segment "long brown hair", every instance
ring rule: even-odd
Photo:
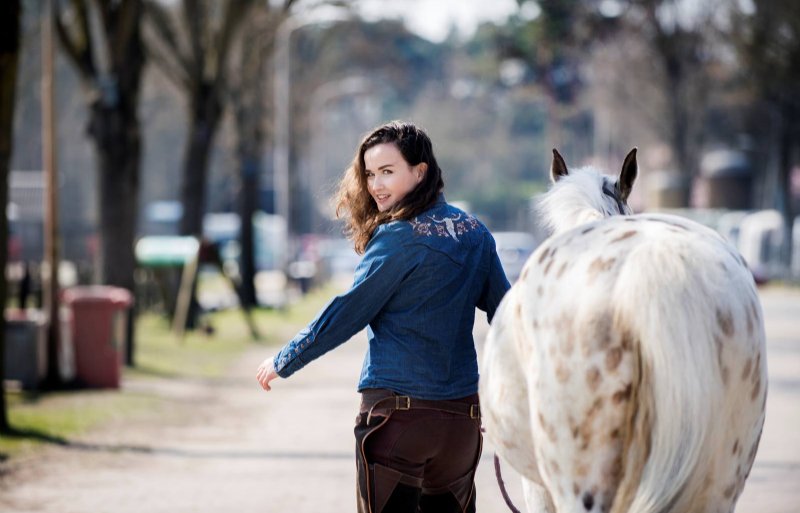
[[[336,213],[338,218],[344,218],[346,222],[345,232],[348,237],[353,240],[355,249],[359,254],[363,253],[376,228],[383,223],[395,220],[408,220],[427,210],[433,204],[444,187],[441,171],[433,153],[431,140],[423,130],[408,122],[393,121],[375,129],[364,138],[358,148],[352,163],[346,171],[338,189]],[[395,144],[408,164],[414,166],[423,162],[428,165],[423,180],[396,205],[386,212],[380,212],[374,200],[368,191],[364,159],[365,151],[382,143],[391,143]]]

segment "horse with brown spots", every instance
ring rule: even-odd
[[[737,251],[713,230],[681,217],[653,214],[633,215],[626,202],[638,172],[635,148],[626,158],[618,177],[607,176],[589,167],[570,171],[555,149],[551,174],[554,184],[540,203],[541,214],[554,233],[531,257],[496,314],[487,339],[480,388],[486,433],[502,457],[522,475],[528,511],[540,513],[729,513],[733,510],[755,457],[764,420],[767,377],[763,315],[752,275]]]

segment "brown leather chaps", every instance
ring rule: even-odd
[[[480,430],[480,414],[477,394],[460,399],[444,401],[419,400],[381,389],[363,390],[361,405],[355,428],[358,487],[358,513],[470,513],[475,511],[475,471],[482,451],[482,436]]]

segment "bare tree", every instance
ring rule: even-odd
[[[0,4],[0,205],[5,206],[8,202],[8,183],[10,160],[12,152],[14,110],[18,60],[20,48],[20,15],[21,11],[20,0],[9,0]],[[11,429],[8,420],[5,393],[3,386],[5,375],[5,317],[0,315],[0,432],[7,432]],[[8,237],[8,218],[4,207],[0,219],[0,254],[0,269],[5,269],[8,257],[7,241]],[[4,303],[7,293],[7,284],[4,271],[0,277],[0,296]]]
[[[95,143],[98,164],[100,243],[99,281],[104,284],[119,286],[133,292],[135,264],[134,243],[138,202],[141,149],[141,134],[138,112],[142,73],[145,58],[141,35],[143,8],[141,0],[121,0],[114,2],[90,2],[86,0],[72,0],[68,6],[55,12],[56,26],[62,48],[78,72],[87,92],[86,100],[89,111],[88,133]],[[127,364],[133,364],[134,342],[131,323],[129,327]]]
[[[643,117],[650,120],[654,132],[660,135],[670,148],[672,165],[688,179],[698,172],[700,151],[703,143],[703,126],[709,81],[707,72],[710,58],[709,38],[716,34],[713,21],[720,2],[716,0],[699,3],[688,11],[681,0],[620,0],[602,3],[570,0],[544,0],[539,3],[541,14],[522,29],[522,38],[511,38],[505,44],[513,50],[505,53],[514,56],[514,49],[521,50],[520,56],[531,63],[548,95],[559,104],[572,103],[583,84],[581,70],[598,47],[598,43],[616,45],[623,61],[617,65],[625,72],[615,74],[613,88],[624,95],[631,93],[640,97],[642,88],[646,88],[655,100],[641,105],[648,110]],[[681,202],[688,206],[690,195],[687,187]],[[528,0],[519,0],[523,6]],[[634,70],[647,70],[637,74]]]
[[[278,26],[287,17],[288,12],[295,0],[285,0],[281,8],[275,9],[267,2],[258,3],[251,10],[243,27],[238,63],[232,76],[239,78],[231,81],[228,97],[234,112],[237,142],[236,147],[239,164],[239,180],[238,203],[241,220],[240,240],[241,254],[240,268],[241,282],[240,299],[244,308],[257,305],[255,285],[255,252],[252,219],[257,209],[264,150],[270,138],[269,124],[265,122],[269,115],[271,82],[270,63]]]
[[[686,179],[687,188],[681,201],[685,207],[689,205],[691,177],[698,175],[700,156],[704,140],[703,126],[710,82],[708,68],[712,55],[710,48],[710,36],[715,33],[714,16],[720,2],[712,1],[699,4],[691,16],[687,16],[681,3],[677,0],[634,0],[625,26],[644,43],[648,51],[650,62],[654,65],[649,80],[662,98],[660,112],[650,118],[663,120],[655,127],[668,143],[671,150],[673,165]]]
[[[595,46],[616,33],[620,25],[618,17],[606,16],[598,12],[596,2],[573,0],[517,0],[522,9],[533,4],[540,13],[533,19],[517,26],[513,23],[508,25],[510,32],[496,36],[496,43],[500,56],[522,59],[532,71],[539,89],[547,103],[548,128],[548,145],[564,148],[575,158],[587,157],[591,147],[591,137],[586,133],[585,120],[589,110],[584,100],[588,82],[584,71]]]
[[[752,8],[745,10],[740,2],[731,2],[732,14],[731,39],[747,72],[746,76],[755,94],[759,112],[770,112],[770,118],[764,124],[766,129],[756,136],[760,142],[759,147],[772,149],[778,158],[774,160],[767,155],[762,159],[766,168],[772,160],[777,168],[777,186],[778,196],[771,203],[776,204],[781,211],[784,221],[784,263],[788,266],[791,260],[792,228],[795,214],[792,203],[791,189],[791,169],[800,159],[800,58],[800,3],[775,0],[759,0],[752,3]],[[774,141],[765,140],[765,135],[772,137]]]
[[[184,155],[181,194],[183,213],[180,228],[181,234],[199,236],[202,232],[202,222],[205,206],[209,158],[224,109],[230,51],[242,23],[255,0],[228,0],[221,2],[206,0],[184,0],[176,13],[155,0],[145,0],[147,49],[150,57],[162,72],[187,95],[189,115],[189,129]]]

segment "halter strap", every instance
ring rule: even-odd
[[[626,215],[624,207],[627,205],[617,196],[616,191],[608,189],[608,184],[604,180],[602,188],[603,193],[613,199],[617,204],[618,210],[621,215]]]

